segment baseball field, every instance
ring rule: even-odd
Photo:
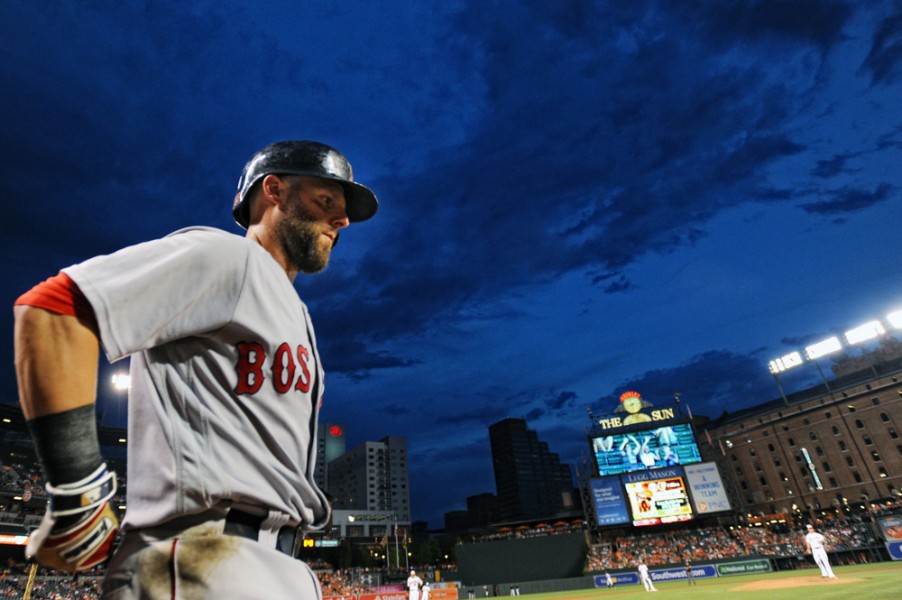
[[[811,600],[847,600],[902,599],[902,563],[884,562],[861,565],[833,567],[838,579],[832,580],[821,579],[818,569],[810,569],[763,574],[745,575],[697,580],[697,585],[688,586],[686,580],[654,584],[658,590],[655,596],[663,596],[670,600],[713,600],[738,599],[797,600],[804,598]],[[630,585],[611,589],[584,590],[529,595],[531,600],[596,600],[606,598],[617,598],[649,594],[641,585]]]

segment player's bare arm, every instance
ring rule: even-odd
[[[15,362],[18,380],[20,401],[24,415],[27,420],[95,403],[99,354],[99,341],[96,333],[76,317],[53,313],[44,309],[30,306],[16,306],[14,310],[15,322],[14,340],[15,346]]]
[[[108,469],[99,452],[94,419],[94,406],[99,354],[99,340],[95,331],[76,317],[59,314],[28,305],[15,306],[15,361],[19,386],[20,402],[48,480],[46,487],[51,500],[40,526],[29,538],[26,555],[49,567],[73,572],[89,569],[108,558],[118,527],[118,519],[108,502],[116,492],[116,475]]]

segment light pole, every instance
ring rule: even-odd
[[[117,392],[123,392],[127,394],[131,386],[130,376],[126,373],[117,373],[112,375],[111,380],[113,388]],[[108,398],[104,398],[102,406],[99,421],[99,426],[103,425],[109,402]]]

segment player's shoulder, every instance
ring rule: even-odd
[[[180,229],[169,234],[163,239],[180,246],[200,255],[205,255],[220,261],[224,259],[247,255],[250,244],[246,238],[217,228],[205,226],[193,226]]]
[[[245,238],[218,228],[207,226],[191,226],[176,230],[166,236],[166,238],[182,240],[193,240],[202,241],[209,244],[241,244]]]

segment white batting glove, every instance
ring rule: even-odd
[[[104,462],[94,473],[79,481],[58,486],[46,485],[50,500],[39,528],[29,537],[26,548],[26,557],[35,559],[44,566],[69,572],[84,571],[103,562],[109,557],[119,525],[118,518],[109,503],[117,488],[115,472],[109,470]]]

